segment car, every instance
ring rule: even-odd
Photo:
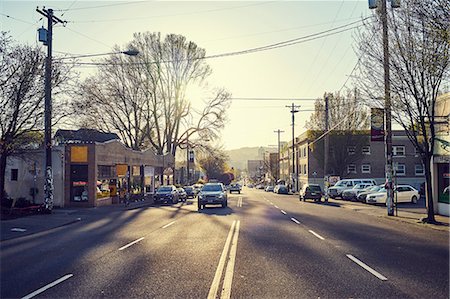
[[[193,188],[196,196],[198,194],[203,186],[202,184],[195,184],[192,186]]]
[[[289,190],[288,190],[287,186],[283,185],[276,185],[273,192],[279,194],[289,194]]]
[[[186,202],[187,198],[187,194],[185,190],[184,189],[180,187],[181,188],[177,188],[179,199],[180,200],[184,202]]]
[[[299,200],[307,201],[305,200],[307,199],[312,199],[315,201],[320,201],[322,197],[323,193],[319,184],[306,184],[304,185],[303,185],[302,189],[299,194]]]
[[[200,210],[206,207],[206,205],[214,204],[215,205],[220,204],[223,208],[227,207],[227,193],[225,188],[222,183],[206,183],[202,188],[198,194],[197,198],[198,202],[198,209]]]
[[[376,186],[372,186],[359,193],[357,196],[357,201],[364,202],[366,202],[366,198],[369,194],[378,192],[379,190],[383,188],[383,185],[378,185]]]
[[[195,198],[196,194],[196,193],[193,187],[191,186],[187,186],[183,187],[183,188],[186,193],[186,197],[189,198]]]
[[[342,193],[342,199],[347,200],[352,200],[352,201],[356,200],[358,194],[373,186],[373,184],[370,184],[362,183],[354,186],[353,188],[345,190]]]
[[[334,199],[339,197],[342,198],[342,192],[347,189],[353,188],[355,185],[363,183],[375,185],[377,184],[375,180],[371,179],[342,179],[344,180],[340,180],[333,186],[328,188],[328,196]]]
[[[164,185],[159,187],[155,193],[154,198],[154,202],[158,204],[159,203],[170,203],[174,204],[178,202],[179,200],[179,194],[176,187],[173,185]]]
[[[241,190],[241,186],[239,184],[235,183],[231,183],[228,189],[230,193],[235,192],[236,192],[240,194]]]
[[[265,187],[263,186],[265,185],[259,184],[254,187],[257,189],[264,189]]]
[[[409,202],[412,203],[417,203],[420,196],[418,190],[409,185],[399,185],[394,188],[394,202],[401,203]],[[366,202],[376,204],[386,204],[387,196],[387,191],[383,186],[378,192],[370,194],[366,197]]]
[[[268,186],[266,186],[265,191],[268,192],[273,192],[274,190],[274,186],[270,185]]]

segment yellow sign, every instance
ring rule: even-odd
[[[88,147],[86,146],[71,146],[71,162],[86,163],[88,162]]]
[[[118,177],[119,177],[123,176],[122,177],[127,175],[128,167],[126,164],[117,164],[116,167],[116,172]]]

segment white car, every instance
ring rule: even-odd
[[[394,202],[402,203],[406,202],[413,203],[417,203],[420,196],[418,190],[417,190],[411,186],[407,185],[399,185],[395,187],[394,194]],[[375,203],[386,204],[387,194],[386,189],[382,188],[378,192],[367,195],[366,200],[367,203]]]
[[[347,200],[356,200],[356,199],[360,192],[361,193],[367,190],[367,188],[372,187],[373,187],[373,184],[362,183],[354,186],[353,188],[344,190],[342,193],[342,199]]]

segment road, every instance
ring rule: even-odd
[[[449,298],[449,235],[445,232],[371,216],[341,208],[334,204],[317,204],[310,202],[301,202],[294,195],[279,195],[262,191],[244,188],[243,193],[229,195],[229,208],[209,207],[198,213],[195,200],[170,206],[150,207],[126,211],[107,210],[94,213],[79,211],[82,221],[56,229],[0,243],[1,271],[1,298],[101,298],[360,298]]]

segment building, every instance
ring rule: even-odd
[[[265,171],[264,164],[264,160],[248,160],[247,163],[247,173],[249,178],[254,181],[259,181],[264,177]]]
[[[342,178],[373,178],[380,184],[385,182],[385,173],[384,142],[371,142],[369,131],[358,131],[354,133],[344,132],[337,132],[330,136],[329,166],[328,174]],[[323,140],[315,141],[321,132],[307,131],[296,138],[295,168],[298,184],[293,184],[299,191],[305,183],[315,183],[324,186],[324,170],[323,159],[324,155]],[[393,130],[393,157],[395,172],[395,184],[410,184],[418,189],[425,180],[424,175],[424,168],[420,158],[403,130]],[[283,149],[281,156],[281,176],[288,181],[292,170],[292,142]]]
[[[436,115],[435,119],[436,119],[435,127],[436,137],[434,147],[434,153],[431,166],[432,172],[432,184],[434,205],[435,213],[449,216],[450,212],[450,203],[448,187],[450,184],[450,173],[449,169],[450,159],[450,93],[443,94],[437,98],[435,110]],[[447,188],[446,192],[443,191]]]
[[[52,150],[52,155],[54,182],[54,205],[58,207],[92,207],[117,203],[128,192],[133,196],[142,196],[153,192],[160,184],[173,182],[173,172],[174,158],[170,155],[156,155],[152,150],[138,151],[127,148],[118,138],[116,134],[104,133],[89,129],[81,129],[76,131],[66,130],[58,130],[55,136],[55,145]],[[31,188],[36,189],[34,201],[38,203],[43,202],[44,166],[44,150],[26,151],[19,156],[9,157],[7,172],[11,176],[6,181],[5,188],[10,197],[16,198],[21,197],[32,200],[34,195]]]

